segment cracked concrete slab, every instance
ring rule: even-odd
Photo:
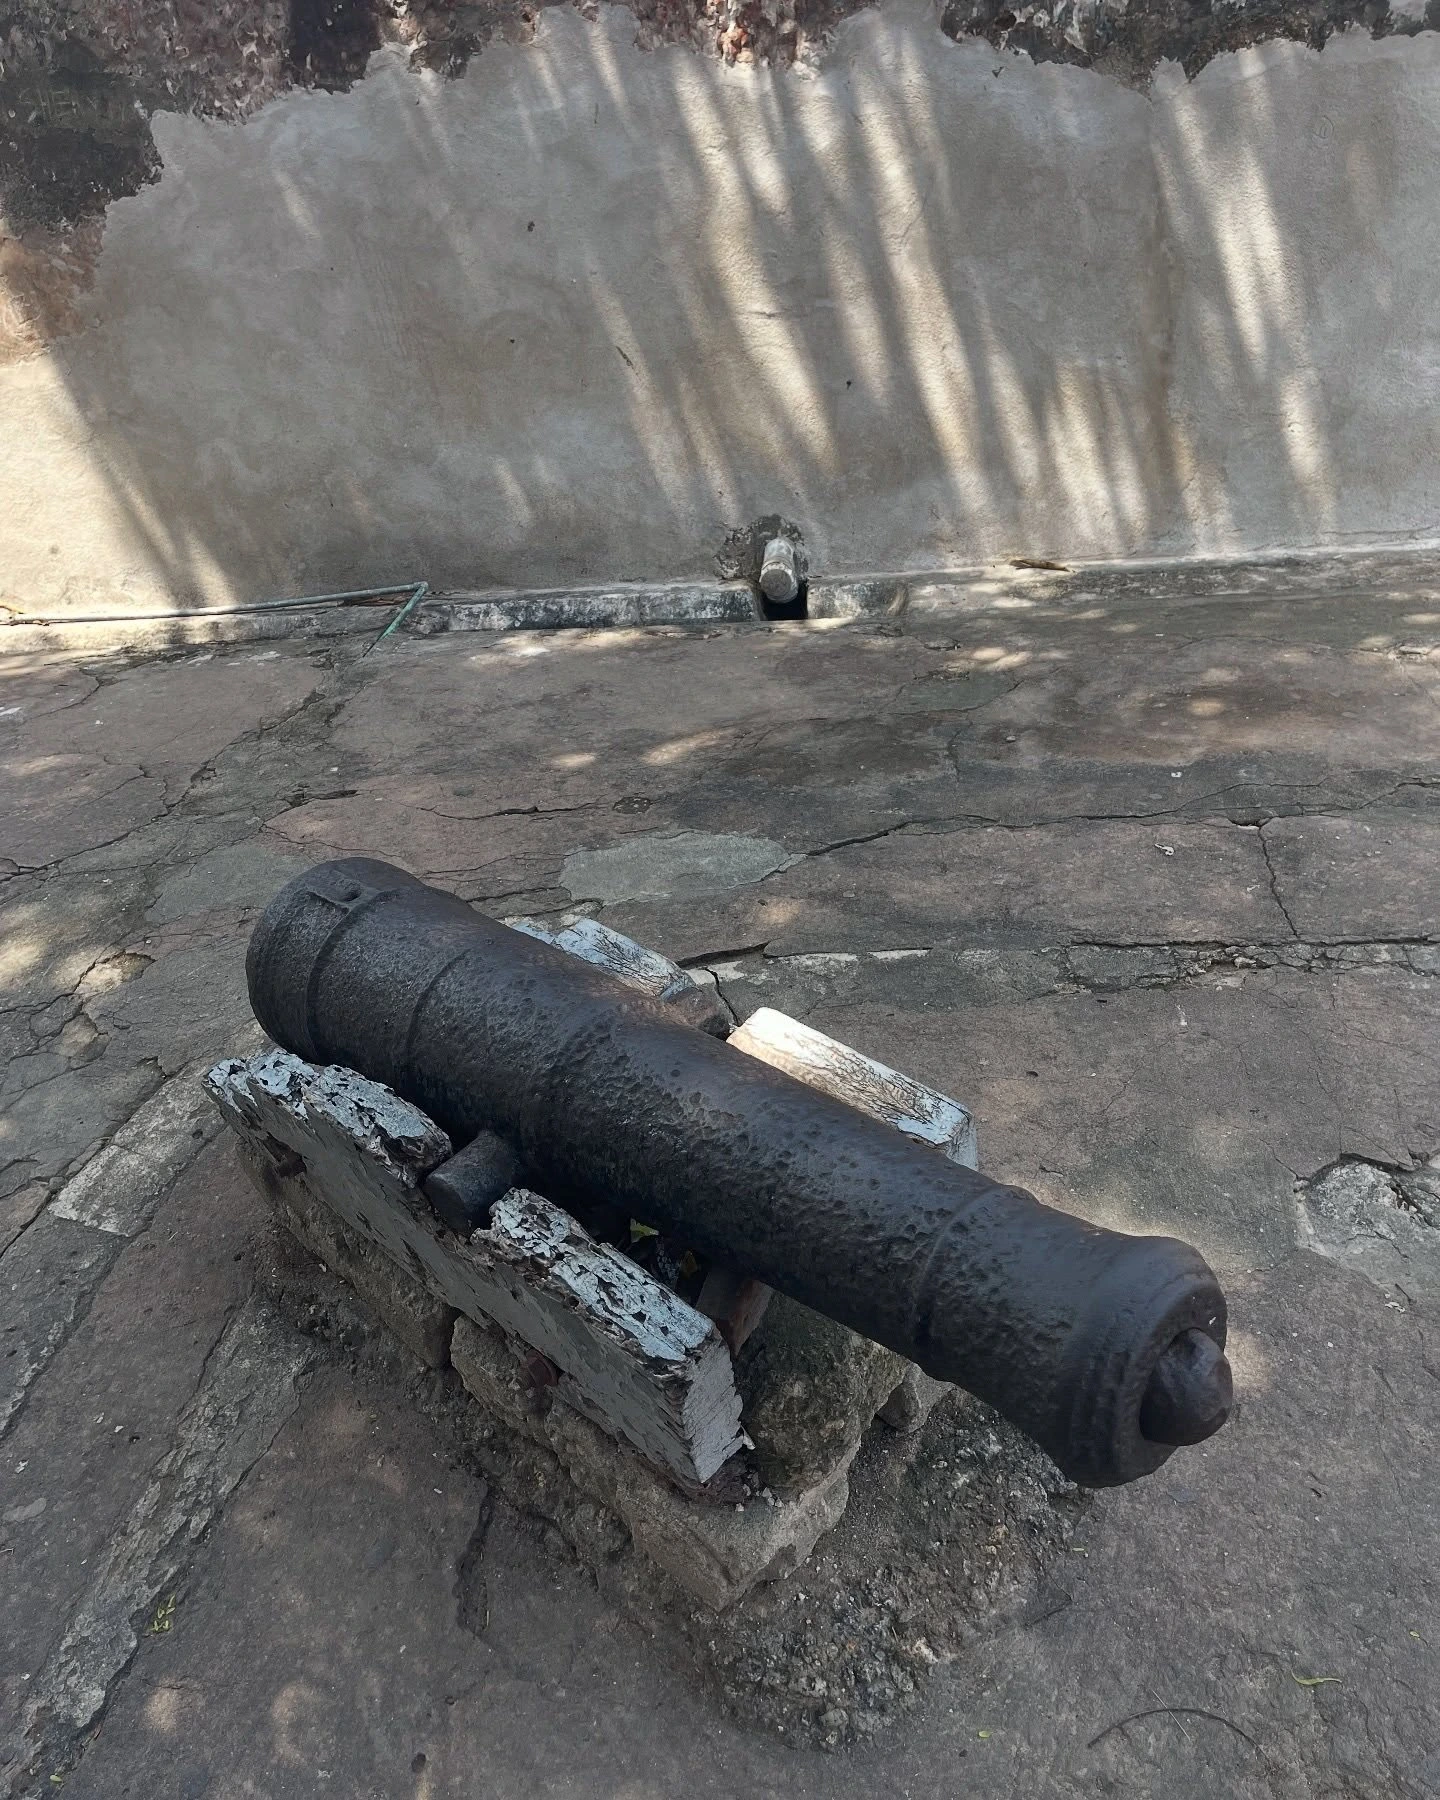
[[[144,1493],[205,1373],[229,1318],[244,1302],[252,1284],[244,1247],[256,1227],[258,1208],[243,1183],[226,1179],[235,1168],[218,1146],[175,1185],[152,1224],[128,1243],[108,1237],[116,1255],[106,1279],[38,1379],[3,1442],[0,1483],[5,1509],[24,1508],[26,1519],[0,1530],[6,1597],[0,1627],[0,1741],[8,1742],[32,1693],[38,1672],[54,1655],[116,1532]]]
[[[577,807],[557,814],[530,808],[487,810],[453,789],[473,789],[473,783],[458,781],[442,784],[422,779],[378,784],[383,803],[376,807],[377,792],[367,784],[363,793],[305,803],[271,820],[266,837],[275,851],[313,861],[331,855],[371,853],[447,880],[452,889],[470,896],[499,898],[537,892],[555,885],[563,859],[575,840]],[[605,811],[600,822],[618,836],[635,827],[633,819]]]
[[[1266,845],[1297,935],[1318,940],[1364,942],[1379,939],[1433,942],[1440,938],[1440,911],[1436,904],[1435,867],[1440,851],[1440,813],[1399,812],[1375,807],[1355,816],[1276,820],[1263,828]],[[1383,868],[1384,880],[1376,881],[1373,875]]]
[[[74,993],[90,971],[116,952],[115,935],[146,888],[141,874],[131,871],[106,881],[82,877],[18,875],[0,887],[0,974],[8,1009],[43,1008],[63,994]]]
[[[0,1559],[10,1604],[0,1658],[1,1732],[23,1746],[25,1800],[58,1771],[80,1796],[317,1792],[469,1794],[479,1771],[497,1792],[825,1795],[984,1793],[1384,1800],[1436,1786],[1440,1669],[1423,1614],[1434,1584],[1434,1293],[1411,1272],[1410,1297],[1296,1245],[1296,1180],[1364,1161],[1401,1194],[1440,1147],[1440,965],[1429,915],[1440,720],[1429,564],[1374,568],[1368,589],[1338,562],[1332,571],[1041,573],[851,626],[393,640],[362,661],[362,639],[131,659],[76,653],[0,660],[7,755],[79,756],[82,725],[114,768],[145,768],[164,796],[106,821],[77,784],[28,789],[26,871],[0,869],[0,1280],[21,1294],[30,1375],[0,1458]],[[1097,1501],[1055,1581],[1014,1622],[930,1672],[915,1710],[878,1743],[819,1759],[727,1716],[651,1632],[531,1537],[414,1404],[414,1367],[358,1358],[360,1339],[311,1340],[317,1376],[297,1404],[289,1351],[228,1356],[270,1265],[257,1207],[219,1144],[185,1158],[184,1069],[227,1053],[244,1023],[243,944],[269,881],[330,847],[387,853],[498,911],[564,916],[577,887],[604,886],[606,922],[709,967],[738,1014],[772,1004],[972,1105],[990,1169],[1098,1220],[1187,1235],[1225,1272],[1241,1405],[1227,1432],[1135,1489]],[[745,842],[743,860],[663,860],[676,843]],[[222,1373],[237,1437],[197,1424]],[[788,1593],[797,1645],[828,1595]],[[103,1693],[106,1729],[91,1743],[75,1723]],[[54,1734],[31,1704],[43,1673]]]
[[[301,661],[285,659],[280,676],[251,659],[222,666],[194,659],[142,667],[118,682],[108,678],[68,706],[37,712],[25,707],[0,722],[0,769],[9,802],[0,836],[0,854],[24,869],[50,865],[70,855],[111,845],[160,816],[194,778],[203,779],[207,760],[266,716],[277,716],[303,700],[314,687],[314,673]]]
[[[115,765],[76,755],[26,756],[0,761],[0,777],[7,791],[5,822],[0,832],[0,855],[18,868],[32,868],[114,840],[155,817],[164,806],[164,781],[147,777],[136,764]],[[54,814],[64,808],[65,830],[57,835]]]
[[[99,1057],[74,1067],[58,1069],[50,1078],[16,1092],[6,1087],[0,1093],[0,1154],[15,1158],[19,1171],[54,1188],[73,1164],[108,1139],[156,1089],[163,1075],[153,1064],[128,1060],[124,1055],[109,1055],[108,1046]]]
[[[307,863],[302,857],[279,855],[252,840],[217,846],[188,863],[159,885],[155,898],[145,915],[146,925],[160,926],[223,908],[253,912],[264,907],[270,897]]]
[[[672,955],[690,959],[735,946],[764,944],[777,953],[1004,943],[1036,947],[1072,941],[1261,941],[1291,934],[1273,900],[1257,833],[1224,823],[1100,821],[1037,827],[1022,833],[996,829],[951,830],[903,825],[867,841],[814,850],[761,887],[748,887],[715,899],[635,901],[606,910],[605,921],[638,940],[665,943]]]
[[[42,1183],[20,1179],[28,1170],[27,1163],[12,1166],[16,1186],[0,1199],[0,1255],[42,1210],[48,1197],[48,1190]]]
[[[170,1079],[123,1124],[110,1140],[60,1191],[50,1209],[52,1217],[75,1221],[121,1237],[131,1237],[144,1227],[166,1190],[219,1129],[201,1082],[202,1069],[196,1066]]]

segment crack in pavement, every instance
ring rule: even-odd
[[[1265,833],[1264,825],[1257,828],[1257,833],[1268,874],[1271,896],[1289,928],[1293,937],[1298,940],[1300,934],[1280,892],[1277,873],[1271,856],[1270,849]]]
[[[906,820],[871,832],[842,839],[801,852],[783,867],[793,867],[797,861],[823,857],[846,848],[869,844],[912,830],[917,830],[933,824],[950,822],[944,819],[919,818]],[[785,871],[781,868],[773,872],[780,873]]]
[[[868,970],[883,974],[898,962],[936,960],[985,980],[995,991],[995,1002],[1011,1005],[1063,992],[1113,994],[1135,989],[1184,989],[1210,976],[1239,975],[1283,969],[1306,975],[1357,974],[1392,968],[1425,978],[1440,976],[1440,943],[1425,938],[1305,941],[1288,939],[1242,944],[1172,940],[1088,940],[1063,945],[950,947],[907,945],[890,949],[832,949],[770,953],[767,943],[708,950],[679,960],[680,966],[708,973],[734,1010],[726,984],[762,983],[775,974],[836,980]],[[1033,985],[1037,968],[1048,968],[1052,978],[1048,986]]]
[[[412,803],[411,810],[455,822],[480,823],[499,818],[522,817],[550,817],[596,810],[603,802],[599,800],[569,806],[551,807],[534,806],[505,808],[483,813],[451,813],[434,806]]]
[[[5,882],[21,877],[44,878],[65,872],[67,865],[123,843],[129,838],[164,823],[202,798],[198,788],[208,778],[215,778],[223,758],[262,742],[269,734],[289,728],[317,701],[330,705],[330,711],[320,724],[327,731],[348,697],[335,697],[319,685],[293,707],[276,717],[237,735],[197,766],[186,778],[182,792],[172,800],[168,795],[169,783],[162,777],[149,775],[140,763],[134,765],[138,772],[105,796],[107,802],[135,780],[157,781],[163,792],[155,809],[114,836],[38,864],[16,864],[14,874],[4,878]],[[153,856],[127,870],[125,865],[115,865],[112,872],[131,872],[155,868]],[[291,810],[289,803],[278,804],[272,818]]]
[[[714,971],[706,965],[717,962],[723,963],[753,955],[765,955],[768,948],[768,940],[759,943],[733,948],[718,948],[675,959],[678,967],[685,969],[700,968],[713,975]]]
[[[1278,779],[1234,782],[1185,797],[1177,805],[1101,812],[1075,811],[1037,814],[1018,820],[977,812],[945,814],[942,818],[1020,832],[1059,824],[1138,821],[1189,816],[1195,824],[1223,820],[1239,828],[1256,827],[1290,817],[1346,816],[1382,805],[1409,787],[1424,791],[1440,786],[1440,781],[1417,775],[1406,775],[1381,792],[1365,797],[1336,800],[1334,782]],[[1299,801],[1287,812],[1273,805],[1226,809],[1222,807],[1204,814],[1195,810],[1238,793],[1301,793],[1318,789],[1327,796],[1314,806]],[[958,739],[946,747],[953,773],[963,782],[965,774],[958,761]],[[988,763],[983,766],[1005,769],[1010,765]]]

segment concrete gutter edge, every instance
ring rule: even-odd
[[[1197,598],[1312,596],[1363,582],[1440,591],[1440,542],[1339,549],[1253,553],[1234,556],[1063,563],[1006,562],[952,569],[865,573],[811,580],[808,589],[808,622],[980,610],[996,605],[1152,591],[1172,599],[1180,582]],[[629,582],[561,589],[446,590],[427,595],[401,629],[407,634],[431,636],[455,632],[630,629],[765,624],[754,591],[747,583],[693,580],[673,583]],[[368,633],[378,638],[388,621],[376,609],[318,603],[280,609],[116,617],[72,623],[58,617],[44,623],[18,616],[0,626],[0,657],[58,651],[159,652],[283,639],[328,639]]]

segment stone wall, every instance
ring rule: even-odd
[[[1423,540],[1440,535],[1440,296],[1427,252],[1440,224],[1439,7],[1341,1],[1223,8],[936,5],[600,8],[251,1],[187,10],[48,0],[11,22],[0,273],[0,603],[41,613],[220,603],[412,578],[464,587],[702,576],[731,528],[773,510],[803,526],[817,573],[918,569],[1006,557],[1146,556]]]

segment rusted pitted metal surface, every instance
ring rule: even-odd
[[[869,1117],[678,1021],[668,1007],[548,945],[477,914],[464,902],[379,861],[348,859],[319,865],[282,889],[255,927],[246,964],[257,1019],[279,1044],[310,1061],[345,1064],[396,1089],[462,1143],[490,1130],[514,1147],[530,1184],[578,1213],[643,1218],[716,1260],[736,1266],[981,1397],[1029,1433],[1071,1478],[1093,1486],[1122,1484],[1156,1470],[1180,1443],[1196,1442],[1223,1424],[1230,1402],[1224,1294],[1197,1251],[1174,1238],[1130,1236],[1098,1228],[956,1164]]]

